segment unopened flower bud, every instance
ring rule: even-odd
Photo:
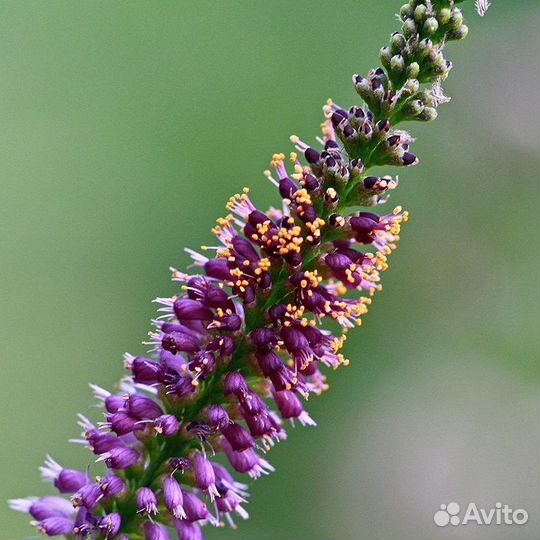
[[[402,52],[406,45],[406,41],[404,35],[398,32],[394,32],[391,37],[390,42],[391,54],[397,54]]]
[[[157,503],[157,499],[155,494],[149,487],[143,487],[138,489],[136,494],[137,508],[138,513],[149,515],[154,515],[158,513]]]
[[[432,35],[433,34],[437,31],[439,27],[439,23],[435,17],[428,17],[425,21],[423,27],[423,32],[428,35]]]
[[[412,19],[408,19],[404,22],[403,27],[403,33],[406,38],[409,38],[417,34],[417,27],[415,23]]]
[[[404,60],[402,56],[398,54],[398,55],[393,56],[391,59],[390,66],[390,70],[396,74],[401,74],[404,68],[405,64]]]

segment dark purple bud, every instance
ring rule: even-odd
[[[185,321],[202,320],[204,321],[213,319],[213,314],[211,310],[198,301],[190,299],[177,299],[174,303],[173,308],[177,318],[181,323]]]
[[[307,340],[302,332],[296,328],[292,327],[284,327],[281,331],[281,335],[283,339],[285,345],[288,351],[292,353],[298,352],[309,348],[309,344]]]
[[[116,447],[111,449],[108,453],[103,456],[105,462],[108,467],[116,470],[121,469],[125,469],[135,464],[140,458],[140,454],[135,449],[128,447]]]
[[[319,162],[320,156],[319,152],[310,147],[309,147],[304,151],[304,155],[309,164],[315,164]]]
[[[253,440],[250,434],[243,428],[238,424],[232,423],[222,430],[222,433],[227,440],[235,451],[241,451],[245,450],[254,446]]]
[[[224,393],[226,396],[232,394],[236,395],[239,399],[243,399],[248,390],[248,386],[246,381],[244,377],[238,372],[229,372],[225,375],[224,382]]]
[[[277,304],[269,308],[267,312],[268,316],[272,322],[277,322],[281,320],[285,315],[287,312],[287,306],[284,304]]]
[[[74,520],[62,517],[51,517],[43,520],[35,524],[39,533],[45,534],[48,536],[52,536],[69,535],[73,533],[74,525]]]
[[[268,328],[258,328],[252,331],[250,335],[251,339],[256,347],[260,351],[268,351],[272,350],[277,346],[278,338],[272,330]]]
[[[235,342],[233,338],[229,336],[222,336],[215,339],[210,342],[207,347],[208,351],[218,352],[220,357],[229,356],[231,355],[235,348]]]
[[[381,132],[387,132],[390,130],[391,126],[390,122],[386,119],[381,119],[377,124],[377,129]]]
[[[98,484],[87,484],[79,489],[72,497],[72,502],[74,507],[79,507],[81,506],[89,510],[91,510],[95,508],[103,497],[103,494]]]
[[[269,377],[273,384],[276,390],[290,389],[292,386],[297,384],[297,376],[293,371],[283,364],[282,364],[278,371],[270,375]]]
[[[98,523],[98,528],[100,532],[104,535],[105,539],[111,539],[119,532],[121,525],[121,516],[117,513],[113,512],[101,518]]]
[[[142,487],[137,490],[136,494],[137,508],[137,512],[143,514],[150,515],[154,515],[158,513],[157,503],[157,499],[154,493],[150,488],[146,487]]]
[[[281,414],[284,419],[296,418],[301,415],[304,410],[300,401],[293,392],[285,390],[286,391],[274,392],[273,395],[274,399]]]
[[[369,217],[358,216],[350,218],[349,223],[353,231],[360,234],[367,235],[371,234],[377,225],[377,222]]]
[[[203,375],[207,375],[212,372],[215,368],[215,359],[213,353],[207,351],[203,351],[196,354],[193,359],[189,364],[189,368],[191,371],[195,371],[199,372]]]
[[[60,493],[69,494],[75,493],[75,492],[88,483],[88,478],[85,473],[71,469],[62,469],[54,481],[54,486],[58,489]]]
[[[235,236],[231,242],[235,251],[239,254],[241,258],[245,259],[253,263],[257,263],[260,258],[257,252],[250,242],[244,238],[239,236]]]
[[[133,376],[135,382],[140,384],[153,385],[157,383],[159,379],[160,367],[158,363],[143,357],[135,357],[131,364],[131,369]]]
[[[163,412],[158,404],[150,398],[142,394],[133,394],[128,397],[127,408],[130,416],[137,419],[154,419],[162,415]]]
[[[181,458],[176,457],[169,460],[169,464],[174,473],[175,472],[179,471],[183,473],[183,472],[191,467],[191,463],[188,458],[181,457]]]
[[[261,414],[252,416],[246,414],[244,417],[247,425],[248,425],[250,432],[253,437],[261,437],[273,434],[275,430],[270,420],[269,416],[265,414]]]
[[[309,191],[314,191],[320,188],[320,184],[316,177],[314,175],[310,174],[305,174],[303,179],[304,183],[303,184],[305,188]]]
[[[340,253],[336,251],[327,255],[324,260],[331,270],[336,271],[342,271],[346,269],[350,266],[352,262],[350,258],[345,255]]]
[[[204,540],[204,538],[201,529],[197,524],[190,521],[184,520],[178,520],[175,522],[175,526],[178,536],[178,540]]]
[[[248,391],[244,399],[241,404],[243,411],[248,415],[252,416],[256,415],[265,414],[269,411],[263,399],[256,393],[252,391]]]
[[[286,177],[279,181],[279,191],[282,198],[292,200],[298,188],[297,186],[290,178]]]
[[[154,428],[157,433],[161,434],[166,437],[169,437],[174,435],[178,432],[179,428],[179,423],[174,415],[162,415],[155,419]]]
[[[179,519],[184,519],[187,517],[183,507],[183,494],[180,486],[173,476],[166,475],[163,484],[163,493],[165,505],[174,518]]]
[[[183,352],[194,353],[198,351],[200,346],[199,341],[196,337],[190,334],[182,332],[174,332],[174,333],[162,335],[162,346],[165,350],[175,354],[178,352]]]
[[[238,473],[246,473],[255,478],[274,469],[264,460],[257,455],[253,449],[248,449],[241,452],[237,452],[233,450],[229,442],[223,437],[220,442],[221,446],[231,465]]]
[[[72,516],[74,512],[73,505],[67,500],[63,498],[54,496],[49,496],[47,497],[43,497],[36,500],[29,500],[25,499],[21,500],[10,501],[10,505],[13,509],[27,512],[35,519],[39,521],[52,517],[61,517],[68,518]]]
[[[404,165],[409,166],[417,163],[418,161],[417,157],[411,153],[407,152],[405,152],[402,157],[401,159]]]
[[[205,294],[203,300],[205,305],[209,307],[214,309],[218,308],[227,309],[233,306],[228,294],[222,289],[218,287],[214,286],[208,286]]]
[[[200,452],[196,452],[192,459],[195,481],[201,489],[211,491],[213,487],[215,490],[215,474],[211,462]]]
[[[224,281],[229,281],[231,278],[230,270],[227,265],[227,262],[223,259],[212,259],[205,263],[204,267],[206,274],[210,277]]]
[[[227,331],[236,332],[241,328],[242,324],[242,318],[235,314],[231,314],[224,317],[220,318],[218,322],[215,323],[216,328],[222,331]]]
[[[399,144],[400,140],[400,136],[398,135],[393,135],[387,138],[387,145],[391,147],[396,146]]]
[[[170,540],[170,536],[166,529],[163,525],[153,522],[148,521],[144,525],[144,530],[145,540]]]
[[[280,357],[275,353],[271,351],[261,353],[256,354],[258,364],[265,377],[269,377],[275,373],[276,373],[282,368],[283,364]]]
[[[222,407],[214,404],[208,407],[207,413],[209,424],[212,427],[216,429],[222,429],[230,423],[229,415],[226,410]]]
[[[371,177],[366,177],[363,181],[364,187],[368,188],[366,189],[371,189],[379,180],[379,178],[377,177],[369,176]]]
[[[123,480],[119,477],[113,474],[109,474],[99,480],[99,486],[102,492],[105,497],[112,497],[118,495],[123,492],[125,488],[125,484]]]
[[[189,521],[195,521],[202,520],[206,519],[209,515],[208,509],[204,503],[200,499],[190,492],[183,492],[183,504],[186,515]]]
[[[93,436],[89,439],[89,443],[93,451],[96,455],[100,455],[111,451],[111,449],[125,446],[122,440],[121,440],[115,435],[111,433],[103,433],[99,432]]]
[[[136,430],[140,430],[145,429],[143,425],[137,423],[138,420],[132,417],[126,412],[121,411],[114,414],[107,415],[107,419],[111,430],[120,436],[130,433]]]
[[[354,128],[349,125],[345,125],[343,129],[343,134],[346,138],[350,138],[354,137],[356,133],[354,129]]]
[[[104,403],[106,410],[110,413],[116,413],[124,407],[125,403],[125,399],[123,396],[115,395],[111,394],[111,395],[105,398]]]
[[[255,227],[258,225],[262,224],[267,222],[272,223],[272,220],[264,213],[259,210],[254,210],[249,214],[248,219],[249,224]]]

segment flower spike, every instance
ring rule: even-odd
[[[349,330],[361,324],[375,294],[382,289],[381,280],[409,215],[399,206],[378,212],[375,207],[383,205],[398,186],[398,175],[370,175],[371,167],[412,167],[420,162],[413,149],[414,138],[398,125],[404,122],[433,122],[439,106],[449,101],[441,88],[453,66],[444,56],[446,44],[465,38],[468,30],[456,0],[410,0],[399,10],[400,29],[380,51],[381,66],[351,80],[362,102],[348,107],[326,101],[320,137],[291,136],[292,152],[273,154],[265,176],[276,188],[276,206],[264,211],[251,196],[248,188],[228,199],[225,216],[219,219],[212,230],[214,247],[202,247],[203,254],[188,249],[192,262],[189,273],[170,268],[177,291],[173,298],[156,298],[159,315],[152,322],[147,356],[124,355],[125,377],[113,393],[91,384],[104,420],[96,424],[79,415],[82,437],[74,440],[92,451],[89,462],[96,461],[107,467],[99,478],[63,467],[49,456],[41,470],[43,479],[52,483],[62,496],[10,500],[10,508],[29,514],[38,531],[49,536],[65,536],[69,539],[168,540],[174,536],[182,540],[203,540],[203,526],[235,525],[234,518],[247,519],[248,486],[237,481],[229,470],[256,479],[275,470],[263,455],[274,445],[286,438],[285,424],[317,425],[305,408],[305,398],[326,391],[328,371],[350,364],[342,351]],[[485,0],[475,0],[479,15],[484,15],[490,4]],[[229,469],[215,461],[218,452],[229,462]]]

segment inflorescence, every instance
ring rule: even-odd
[[[228,200],[226,217],[218,219],[213,231],[217,245],[190,252],[193,262],[191,274],[172,269],[172,279],[180,285],[178,296],[157,299],[160,314],[153,322],[148,357],[125,355],[126,376],[113,394],[92,384],[93,391],[104,411],[104,421],[96,424],[81,415],[82,438],[73,442],[84,444],[105,467],[101,476],[65,468],[49,457],[41,469],[43,479],[53,484],[61,496],[10,500],[12,508],[29,513],[37,530],[49,536],[64,536],[70,539],[168,540],[173,529],[180,540],[202,540],[201,525],[234,525],[235,515],[247,519],[248,486],[237,481],[228,469],[255,478],[274,470],[263,456],[276,443],[286,438],[285,421],[315,426],[302,401],[327,389],[325,370],[349,363],[341,352],[348,329],[360,325],[375,293],[381,290],[381,273],[388,269],[387,257],[395,248],[408,213],[398,207],[378,215],[370,209],[385,202],[398,183],[398,177],[367,175],[373,166],[413,167],[419,161],[410,148],[413,138],[396,126],[405,120],[432,121],[437,115],[437,106],[447,101],[441,86],[453,65],[442,56],[446,42],[463,39],[468,32],[456,2],[439,0],[411,0],[400,9],[402,28],[379,53],[383,67],[370,71],[366,77],[354,74],[353,85],[364,103],[346,109],[329,100],[323,109],[322,135],[314,146],[292,135],[295,152],[274,154],[266,178],[276,187],[282,200],[281,209],[259,210],[251,200],[248,188]],[[227,458],[229,469],[213,460],[220,451]],[[488,2],[477,2],[483,10]]]

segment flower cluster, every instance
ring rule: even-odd
[[[229,470],[255,478],[274,470],[264,456],[273,445],[286,438],[285,422],[315,425],[302,402],[311,394],[319,394],[327,388],[325,370],[349,363],[341,352],[349,329],[360,324],[374,294],[381,289],[381,273],[387,269],[387,256],[394,250],[407,215],[399,206],[389,212],[375,213],[372,208],[385,202],[399,180],[391,176],[369,176],[368,169],[377,165],[408,167],[419,163],[410,148],[412,137],[395,126],[405,120],[434,120],[437,106],[445,101],[440,85],[452,67],[443,56],[443,44],[467,35],[460,11],[452,2],[412,0],[401,9],[402,29],[381,52],[383,67],[372,71],[365,77],[354,75],[353,83],[364,104],[346,109],[329,100],[323,109],[322,136],[312,145],[292,135],[295,152],[274,154],[266,178],[275,185],[282,203],[264,212],[254,204],[247,189],[228,200],[226,217],[218,219],[213,231],[216,245],[197,252],[188,249],[193,261],[191,274],[172,269],[173,280],[179,284],[177,296],[157,299],[159,311],[148,340],[149,356],[124,355],[127,374],[114,394],[91,385],[105,418],[96,425],[81,415],[82,438],[74,441],[85,445],[106,468],[100,477],[63,467],[49,457],[41,469],[43,479],[52,483],[60,496],[11,500],[12,508],[29,513],[38,531],[50,536],[63,535],[70,539],[101,538],[164,540],[175,530],[179,540],[201,540],[201,525],[234,524],[236,516],[246,519],[247,485],[236,480]],[[231,467],[226,468],[214,459],[221,451]],[[348,212],[348,208],[361,206],[368,208]]]

